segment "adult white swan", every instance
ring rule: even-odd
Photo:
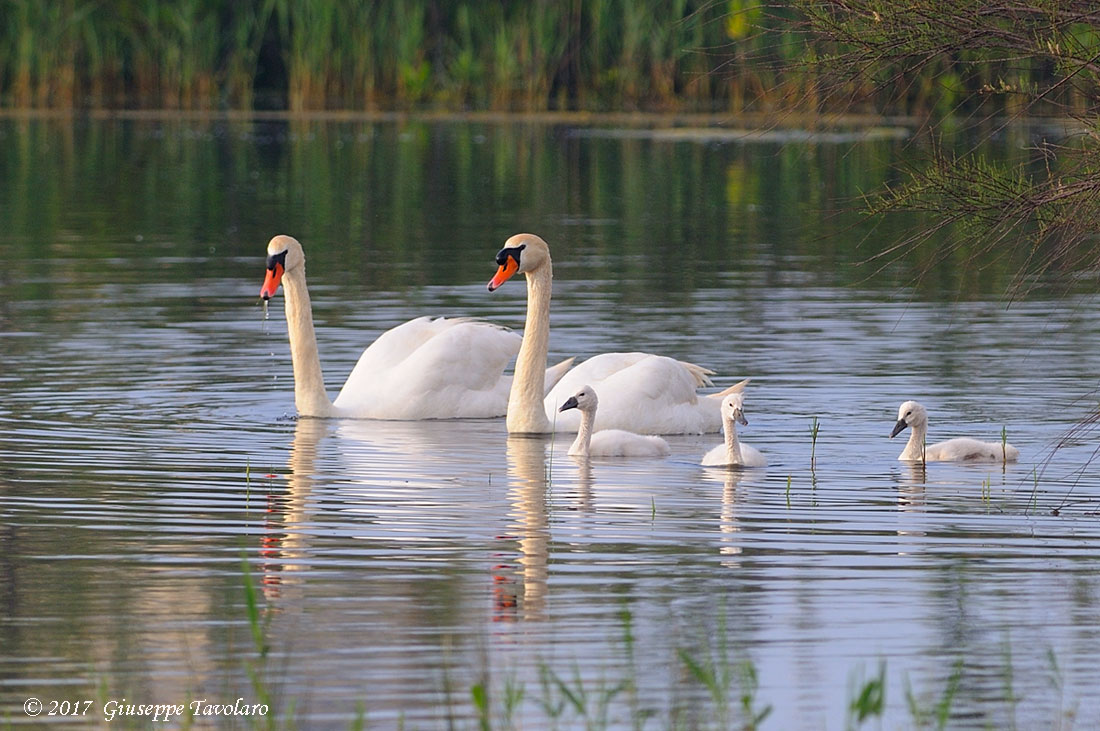
[[[568,451],[568,455],[586,458],[591,456],[598,457],[663,457],[669,455],[670,448],[667,442],[659,436],[649,436],[618,429],[607,429],[593,432],[593,425],[598,409],[599,400],[595,391],[591,386],[584,386],[573,396],[566,400],[559,410],[563,412],[575,408],[581,413],[581,423],[575,440]]]
[[[570,371],[546,395],[542,388],[549,343],[549,309],[552,285],[552,264],[548,246],[544,240],[533,234],[523,233],[510,237],[497,255],[498,271],[488,284],[488,291],[493,291],[518,272],[525,275],[528,289],[526,323],[508,404],[507,425],[509,433],[548,433],[554,428],[571,431],[579,429],[580,417],[574,411],[555,418],[557,405],[587,383],[600,392],[601,405],[595,421],[595,429],[613,428],[656,434],[705,433],[721,429],[720,400],[744,384],[737,384],[722,392],[700,397],[695,390],[712,385],[709,376],[714,373],[697,365],[646,353],[607,353],[592,357]]]
[[[890,435],[891,439],[907,427],[911,427],[911,434],[906,446],[897,459],[904,461],[995,461],[999,462],[1016,461],[1019,457],[1018,449],[1007,443],[989,443],[970,438],[957,438],[926,446],[925,442],[928,426],[927,410],[918,402],[910,400],[900,404],[898,415],[898,420]]]
[[[298,240],[281,234],[272,238],[267,247],[267,274],[260,293],[264,301],[271,298],[282,283],[294,375],[295,403],[300,416],[363,418],[405,420],[496,417],[505,414],[512,379],[502,372],[521,347],[520,335],[488,323],[460,318],[416,318],[383,333],[364,351],[334,402],[330,401],[324,385],[305,274],[305,255]],[[572,358],[545,372],[543,387],[549,389],[571,365]]]
[[[749,424],[743,413],[743,393],[735,392],[724,397],[721,405],[725,442],[713,448],[703,458],[701,464],[705,466],[729,466],[762,467],[768,465],[765,456],[757,449],[738,440],[736,423],[744,425]]]

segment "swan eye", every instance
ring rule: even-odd
[[[285,261],[288,251],[289,250],[283,250],[283,251],[273,255],[268,256],[266,264],[266,268],[269,270],[274,270],[276,264],[283,266],[285,271]]]
[[[525,244],[519,245],[521,246],[509,248],[502,248],[498,253],[495,260],[498,265],[503,266],[507,263],[508,258],[512,258],[518,265],[520,260],[520,252],[525,248]]]
[[[913,411],[907,411],[905,415],[905,417],[907,417],[911,416],[912,412]]]

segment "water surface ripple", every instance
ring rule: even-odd
[[[255,698],[257,674],[278,709],[306,727],[349,727],[361,712],[376,727],[474,726],[470,687],[488,683],[494,719],[505,718],[508,687],[525,689],[513,717],[525,728],[545,728],[565,686],[608,698],[608,725],[716,727],[725,712],[738,719],[750,666],[758,683],[751,702],[772,708],[764,728],[835,728],[846,724],[849,702],[882,665],[887,683],[884,727],[911,727],[949,692],[952,728],[1094,726],[1100,723],[1100,609],[1094,552],[1100,533],[1095,431],[1064,438],[1094,404],[1100,331],[1091,296],[1038,292],[1008,307],[996,288],[938,293],[896,284],[846,281],[825,253],[793,256],[815,238],[783,229],[770,167],[803,162],[791,175],[825,180],[824,152],[813,144],[707,146],[600,135],[413,125],[406,140],[389,124],[365,133],[322,124],[314,137],[184,135],[104,122],[74,131],[77,156],[99,166],[105,137],[127,156],[137,144],[170,169],[150,168],[148,184],[193,212],[202,206],[235,211],[234,230],[152,217],[140,189],[116,191],[121,212],[97,228],[73,227],[62,211],[37,224],[26,212],[23,177],[0,200],[20,222],[0,245],[11,268],[0,279],[0,713],[14,725],[26,724],[23,700],[126,698],[140,702]],[[544,229],[557,253],[551,358],[644,348],[707,365],[720,388],[751,375],[742,438],[768,454],[768,468],[729,472],[697,465],[720,435],[673,435],[668,460],[577,462],[566,455],[571,436],[510,438],[501,419],[411,423],[293,419],[293,384],[280,294],[266,323],[256,302],[266,238],[291,223],[310,251],[313,303],[328,388],[334,394],[363,347],[389,326],[419,314],[466,314],[521,328],[525,293],[519,282],[485,293],[495,247],[514,229]],[[904,444],[887,439],[900,401],[920,398],[931,409],[931,439],[967,434],[998,440],[1002,429],[1024,455],[1019,465],[911,465],[895,460]],[[680,177],[688,170],[722,193],[701,212],[687,202],[663,234],[638,230],[624,206],[635,177],[664,161]],[[343,187],[336,140],[364,162],[376,187],[385,171],[410,177],[364,201],[309,199]],[[676,272],[660,263],[684,258],[718,204],[731,206],[721,230],[745,256],[711,256]],[[369,239],[328,229],[299,207],[328,204],[336,212],[357,204],[376,230]],[[572,153],[574,184],[591,194],[514,199],[506,182],[555,193],[558,153]],[[259,592],[269,654],[261,660],[249,625],[241,557]],[[717,701],[684,659],[729,672],[729,693]],[[497,192],[489,220],[471,218],[462,196],[478,197],[476,179]],[[427,247],[435,218],[454,221],[456,249]],[[102,199],[75,199],[74,220],[101,219]],[[445,275],[420,273],[426,251],[445,269],[451,256],[464,259]],[[4,146],[56,133],[34,127],[0,137]],[[254,169],[287,184],[287,200],[255,182]],[[894,149],[879,141],[851,143],[856,156]],[[581,726],[581,713],[564,704],[558,726]],[[464,159],[472,144],[505,171]],[[219,160],[209,183],[192,171],[207,160]],[[524,171],[517,148],[551,169]],[[355,242],[342,259],[331,242],[342,234]],[[431,185],[419,177],[434,158],[441,178]],[[759,207],[754,219],[735,204],[743,194]],[[398,155],[388,167],[370,155]]]

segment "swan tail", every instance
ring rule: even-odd
[[[576,357],[569,357],[561,362],[546,369],[545,373],[544,388],[544,395],[548,394],[572,366]]]
[[[709,394],[706,396],[710,398],[721,399],[731,394],[743,392],[745,388],[751,380],[751,378],[747,378],[717,393]]]
[[[695,381],[696,388],[714,386],[710,377],[716,373],[714,371],[695,364],[682,361],[676,361],[688,371]]]

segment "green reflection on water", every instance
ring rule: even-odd
[[[379,289],[475,283],[487,277],[493,252],[508,235],[525,229],[542,234],[553,246],[560,277],[583,265],[587,276],[602,278],[623,302],[680,301],[698,288],[724,286],[723,273],[749,271],[772,277],[794,271],[811,275],[810,283],[884,289],[913,285],[923,299],[953,299],[1001,295],[1024,267],[1028,252],[1005,249],[989,255],[971,250],[964,238],[934,238],[897,256],[888,249],[921,222],[916,216],[873,222],[860,213],[862,195],[897,180],[898,165],[919,165],[923,149],[909,140],[885,139],[846,143],[725,143],[589,136],[583,129],[547,123],[502,123],[131,120],[9,119],[0,121],[0,162],[7,173],[0,200],[6,224],[0,240],[8,266],[0,282],[18,288],[17,299],[49,299],[57,283],[135,282],[243,275],[239,257],[261,260],[263,246],[273,233],[291,233],[305,242],[316,283]]]

